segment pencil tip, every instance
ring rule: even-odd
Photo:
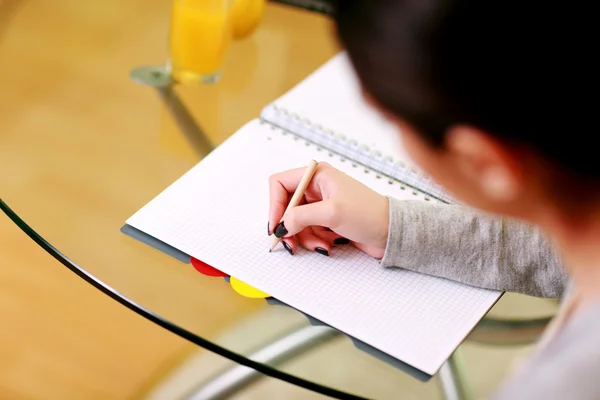
[[[269,253],[273,252],[272,251],[272,249],[269,249]]]

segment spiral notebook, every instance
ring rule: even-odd
[[[346,56],[342,52],[287,94],[265,108],[260,118],[249,122],[199,163],[128,219],[128,225],[181,252],[204,262],[339,330],[360,341],[432,376],[498,299],[502,293],[472,287],[398,268],[382,268],[378,261],[350,246],[335,246],[330,258],[304,249],[291,256],[280,246],[269,254],[270,237],[265,233],[268,207],[268,177],[275,172],[306,165],[309,160],[326,161],[380,193],[402,199],[442,204],[453,201],[440,187],[415,169],[402,151],[395,130],[363,102]]]

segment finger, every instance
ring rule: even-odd
[[[331,226],[336,219],[336,210],[335,203],[331,200],[324,200],[295,207],[289,210],[283,219],[281,223],[276,226],[274,233],[276,237],[286,237],[293,236],[307,227],[312,226]]]
[[[331,245],[335,245],[348,244],[349,240],[326,228],[319,226],[313,226],[312,228],[314,233],[321,238],[326,241]]]
[[[287,252],[291,255],[295,255],[297,253],[298,247],[298,242],[296,238],[294,237],[288,237],[290,238],[286,238],[282,239],[282,245]]]
[[[306,169],[305,167],[286,171],[272,175],[269,179],[270,208],[268,216],[270,231],[271,234],[276,225],[280,222],[287,207],[291,196],[296,189]]]
[[[278,225],[281,221],[281,219],[279,219],[278,221],[277,219],[277,224],[273,226],[272,224],[271,226],[271,221],[269,220],[267,227],[269,236],[273,234]],[[307,204],[306,203],[306,199],[304,198],[302,198],[299,205]]]
[[[296,236],[300,244],[308,250],[315,251],[321,254],[328,256],[331,250],[331,244],[314,233],[312,228],[308,227],[301,231]]]

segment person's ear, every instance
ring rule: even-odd
[[[450,128],[446,133],[446,148],[454,161],[457,169],[470,184],[475,186],[491,200],[498,202],[509,202],[518,197],[523,188],[523,169],[517,153],[507,145],[487,134],[483,131],[473,127],[464,125],[457,125]]]

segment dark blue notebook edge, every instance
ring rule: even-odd
[[[190,256],[156,238],[141,231],[127,224],[126,224],[119,230],[124,234],[145,244],[151,247],[176,259],[185,263],[190,264]]]

